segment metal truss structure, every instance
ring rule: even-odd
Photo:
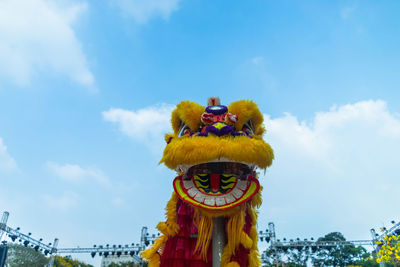
[[[46,255],[55,253],[57,251],[58,239],[56,238],[53,243],[47,243],[49,244],[42,243],[43,239],[36,240],[35,238],[31,237],[31,233],[25,234],[21,233],[19,226],[15,229],[11,228],[12,227],[7,226],[7,221],[9,216],[9,212],[4,212],[1,219],[0,224],[0,241],[6,232],[8,236],[12,242],[18,241],[26,247],[30,247],[37,251],[39,251]]]
[[[97,255],[106,257],[110,255],[114,256],[129,255],[133,257],[136,261],[141,261],[140,252],[146,249],[149,245],[153,243],[159,234],[156,236],[155,234],[149,235],[147,227],[143,227],[141,231],[141,236],[140,243],[128,245],[112,245],[112,246],[108,244],[104,245],[98,245],[100,246],[95,245],[91,248],[60,248],[56,250],[56,254],[63,254],[86,253],[90,253],[93,258]]]
[[[331,249],[331,248],[349,245],[360,246],[374,246],[374,240],[363,240],[341,241],[328,241],[314,240],[313,238],[301,240],[300,238],[287,240],[285,237],[282,241],[276,238],[275,228],[274,223],[270,222],[268,225],[268,229],[259,232],[260,241],[264,241],[271,244],[269,248],[273,253],[275,260],[280,260],[280,254],[284,253],[291,249],[306,250],[310,250],[311,252],[315,252],[321,248]],[[268,258],[266,249],[261,255],[261,261],[263,264],[268,263],[267,258]]]
[[[137,262],[141,262],[140,252],[146,249],[150,244],[154,243],[156,239],[161,233],[149,235],[147,226],[142,228],[140,242],[127,245],[95,245],[91,248],[57,248],[58,244],[58,240],[56,237],[53,243],[44,244],[41,238],[37,240],[31,237],[31,233],[25,234],[20,232],[20,227],[14,229],[6,225],[9,216],[9,212],[4,212],[0,224],[0,242],[5,233],[12,242],[18,241],[23,245],[31,248],[42,253],[46,256],[51,255],[49,266],[53,267],[54,255],[59,254],[69,254],[84,253],[91,254],[92,258],[97,255],[105,257],[110,256],[116,256],[129,255],[133,257]],[[375,250],[380,248],[376,244],[377,241],[381,241],[387,235],[400,235],[400,222],[396,223],[392,221],[393,226],[389,229],[381,228],[382,233],[380,235],[376,233],[374,229],[371,229],[372,240],[333,241],[323,241],[311,239],[307,240],[294,239],[286,240],[286,237],[281,240],[276,238],[275,227],[273,222],[268,223],[268,229],[259,232],[259,240],[269,243],[277,258],[279,253],[285,252],[290,249],[309,249],[314,252],[321,248],[326,248],[328,249],[340,246],[350,245],[359,246],[373,246]],[[266,255],[267,251],[264,251],[261,256],[262,263],[266,263]]]
[[[59,240],[56,238],[53,243],[47,244],[43,243],[41,238],[38,240],[32,237],[31,233],[25,234],[21,232],[18,226],[15,230],[7,225],[9,214],[8,212],[4,212],[0,222],[0,241],[1,241],[5,233],[11,243],[18,242],[26,247],[29,247],[44,254],[46,256],[50,256],[49,266],[53,267],[54,259],[54,255],[61,254],[69,254],[84,253],[91,254],[92,258],[97,255],[105,257],[112,256],[130,255],[138,262],[142,261],[140,254],[147,247],[155,241],[155,240],[160,234],[155,234],[149,235],[147,226],[142,228],[141,233],[140,243],[127,245],[121,246],[123,245],[95,245],[91,248],[57,248]],[[8,242],[3,240],[4,245]]]

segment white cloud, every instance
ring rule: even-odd
[[[0,47],[0,75],[10,80],[20,86],[27,86],[30,82],[34,74],[52,72],[55,74],[62,74],[67,76],[71,79],[85,86],[93,87],[94,77],[88,68],[85,55],[72,27],[72,25],[76,20],[87,8],[87,3],[69,3],[68,6],[60,4],[60,1],[40,0],[4,0],[0,2],[0,34],[1,38]]]
[[[72,192],[65,192],[61,195],[56,196],[48,195],[49,194],[42,195],[42,198],[47,206],[53,209],[64,211],[74,207],[78,204],[79,197],[76,193]]]
[[[396,204],[400,199],[398,195],[400,166],[398,162],[400,147],[400,116],[388,110],[386,102],[379,101],[364,101],[342,106],[335,106],[325,112],[318,112],[309,120],[301,121],[295,116],[287,113],[276,119],[264,114],[267,131],[265,139],[274,148],[275,160],[261,181],[264,188],[263,198],[264,203],[261,209],[259,225],[264,226],[270,221],[274,221],[280,234],[284,233],[294,239],[300,233],[308,233],[316,237],[332,231],[342,231],[349,239],[362,239],[369,238],[369,228],[377,226],[381,226],[383,222],[392,220],[396,214],[400,214],[400,207]],[[163,139],[162,135],[170,129],[169,122],[172,106],[165,105],[133,111],[111,109],[103,113],[103,118],[118,125],[121,132],[136,141],[148,145],[158,152],[164,145],[155,143]]]
[[[153,149],[153,151],[158,151],[162,150],[164,139],[163,135],[166,133],[171,131],[170,120],[171,113],[174,107],[175,106],[164,104],[163,105],[153,106],[142,109],[136,111],[132,111],[120,109],[111,109],[102,113],[104,120],[118,124],[121,132],[136,141],[143,143]]]
[[[172,12],[178,10],[178,5],[181,0],[109,0],[118,6],[125,15],[130,16],[138,23],[146,23],[150,19],[157,16],[160,16],[165,19],[169,18]]]
[[[4,144],[2,138],[0,138],[0,171],[13,171],[17,169],[17,165],[15,160],[8,154],[7,148]]]
[[[398,207],[400,182],[398,175],[400,171],[399,157],[400,145],[400,116],[389,111],[384,101],[365,101],[333,108],[326,112],[318,112],[311,121],[299,121],[294,115],[286,114],[282,117],[273,119],[265,115],[267,132],[265,139],[274,149],[276,158],[262,183],[267,190],[264,194],[264,212],[261,217],[277,221],[284,232],[306,231],[311,233],[338,230],[343,230],[347,236],[352,235],[353,238],[369,238],[368,231],[371,227],[380,226],[382,222],[391,220],[400,213],[400,207]],[[300,222],[293,225],[293,221]]]
[[[55,175],[66,181],[74,183],[81,183],[89,181],[94,182],[103,186],[109,187],[111,183],[106,175],[100,170],[96,168],[89,167],[87,168],[83,168],[76,164],[66,164],[62,165],[52,162],[46,162],[46,166],[49,171]]]

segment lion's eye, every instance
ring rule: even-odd
[[[254,134],[253,125],[250,119],[248,122],[246,122],[243,126],[243,130],[247,130],[249,133],[250,134]]]
[[[184,124],[183,123],[179,131],[178,137],[180,137],[188,133],[190,133],[190,129],[188,125]]]

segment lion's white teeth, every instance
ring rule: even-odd
[[[242,190],[245,191],[248,186],[248,181],[246,180],[238,180],[237,183],[237,187]]]
[[[232,192],[233,196],[238,199],[242,197],[243,193],[243,191],[242,191],[238,188],[233,188],[231,192]]]

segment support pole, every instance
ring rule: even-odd
[[[221,258],[225,244],[225,219],[222,215],[221,217],[217,217],[213,219],[213,223],[212,242],[212,253],[213,267],[220,267],[221,265]]]
[[[8,247],[7,244],[3,244],[5,245],[0,245],[0,267],[4,267],[6,263]]]
[[[57,248],[59,240],[56,238],[55,238],[51,252],[51,256],[49,262],[48,267],[53,267],[54,263],[55,253],[56,255],[57,249]]]
[[[5,231],[6,231],[8,218],[9,216],[9,212],[5,211],[2,216],[0,223],[0,242],[2,238]]]

